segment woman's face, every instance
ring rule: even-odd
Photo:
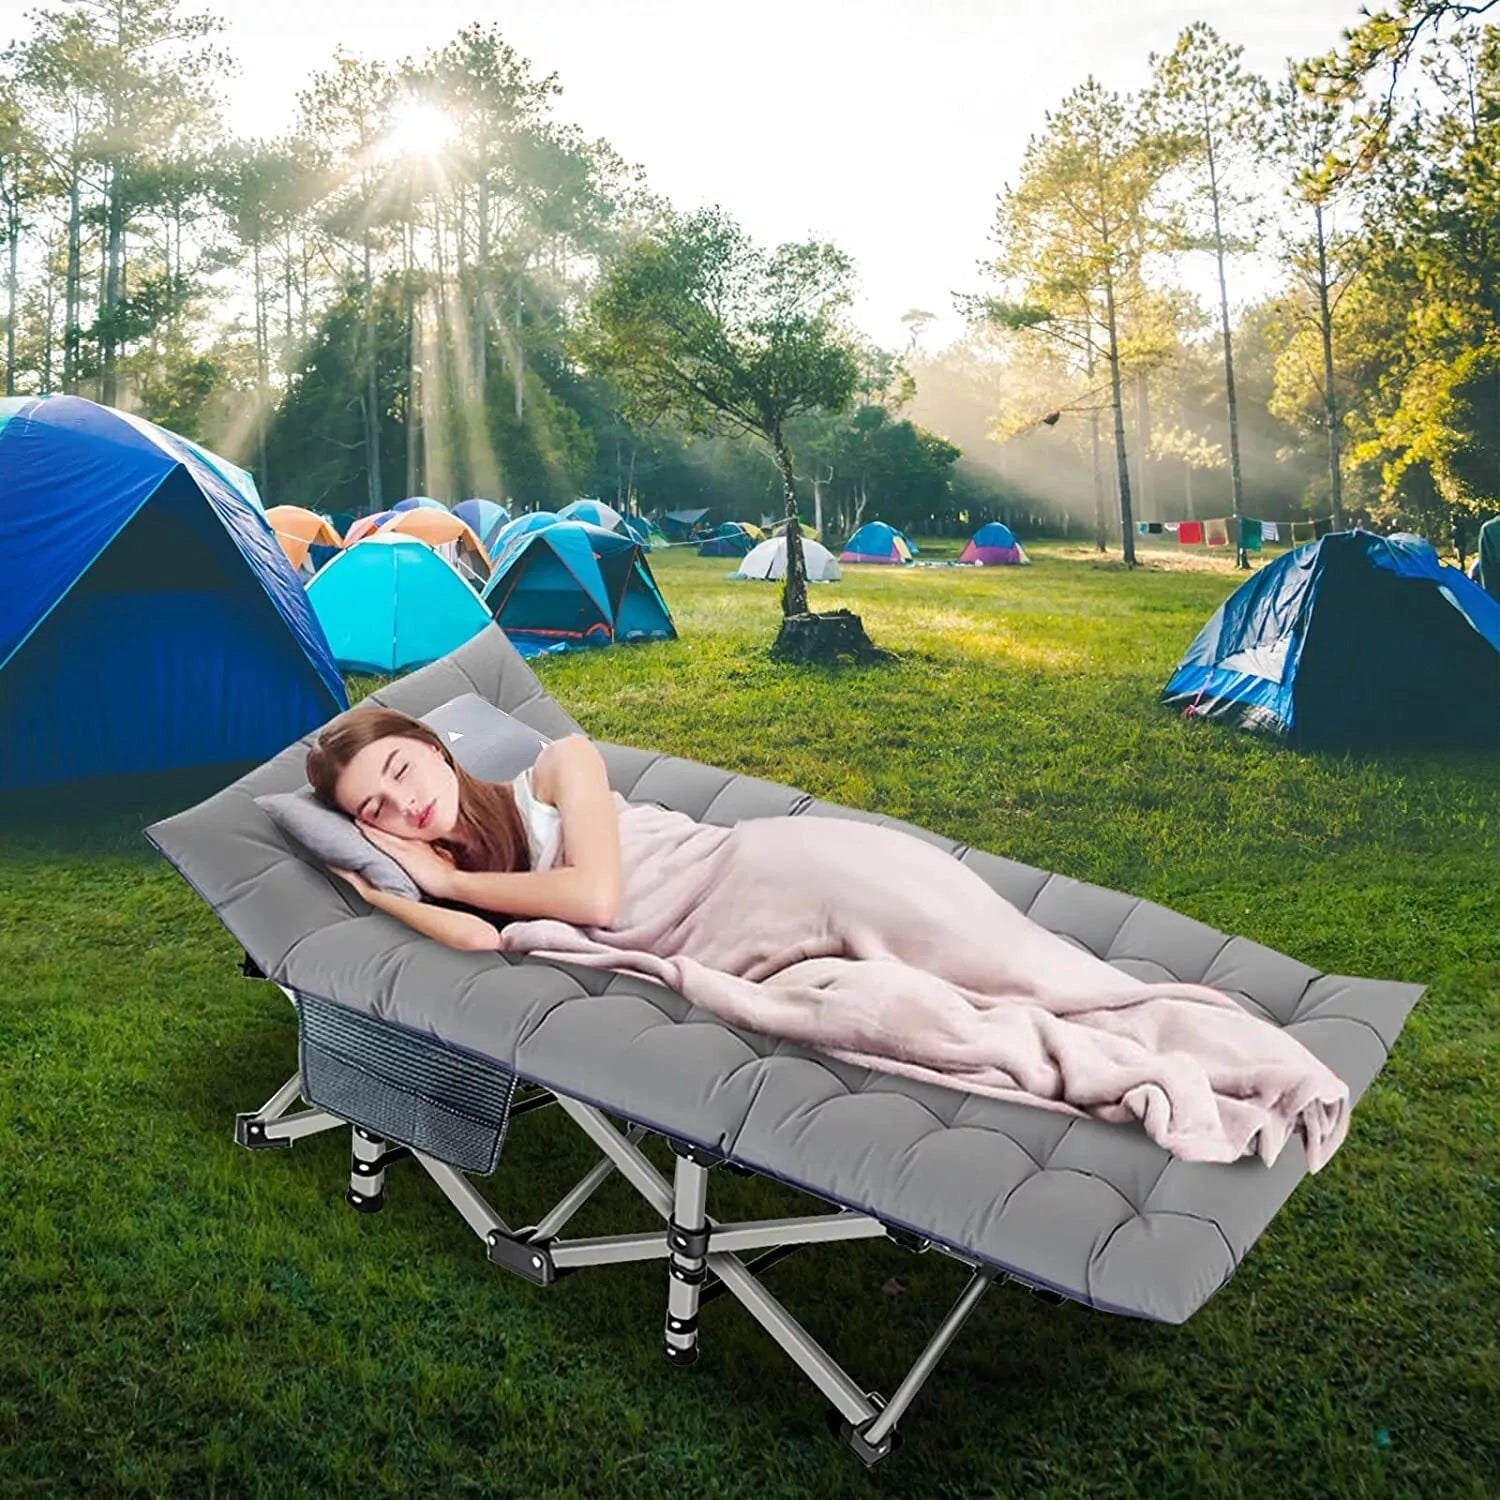
[[[361,749],[343,770],[336,783],[335,798],[340,808],[360,821],[401,837],[429,842],[447,836],[455,829],[458,812],[458,781],[454,770],[435,747],[413,738],[386,735]]]

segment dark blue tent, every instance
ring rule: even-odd
[[[744,523],[731,521],[721,524],[710,537],[706,538],[697,549],[698,555],[708,557],[744,557],[763,537],[758,528],[752,529]]]
[[[141,419],[71,396],[0,399],[0,791],[96,777],[265,759],[348,706],[344,685],[299,580],[263,514],[250,475],[196,445]]]
[[[1307,748],[1349,748],[1400,741],[1441,741],[1500,747],[1500,604],[1455,569],[1441,565],[1426,540],[1403,534],[1384,538],[1359,530],[1335,533],[1296,548],[1248,578],[1202,628],[1163,691],[1163,701],[1189,715],[1223,721]]]

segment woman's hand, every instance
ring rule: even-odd
[[[330,872],[353,887],[356,892],[364,899],[372,904],[371,897],[374,888],[361,876],[353,871],[329,866]]]
[[[407,839],[361,823],[361,832],[377,847],[397,861],[421,890],[428,895],[444,900],[449,896],[455,868],[451,860],[427,841]]]

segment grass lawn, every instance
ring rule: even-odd
[[[679,1372],[659,1354],[664,1278],[660,1264],[597,1268],[542,1291],[503,1275],[419,1169],[391,1169],[386,1213],[365,1219],[343,1205],[348,1135],[330,1132],[269,1156],[233,1145],[233,1114],[257,1107],[296,1067],[296,1021],[283,995],[235,973],[240,952],[204,905],[139,836],[140,826],[205,794],[180,780],[108,811],[10,810],[0,851],[0,1495],[384,1495],[836,1497],[1494,1495],[1500,1487],[1500,784],[1493,758],[1442,753],[1319,759],[1171,715],[1154,699],[1195,630],[1236,582],[1223,560],[1154,551],[1133,575],[1077,546],[1037,544],[1031,569],[848,569],[842,585],[813,587],[814,608],[853,607],[898,662],[868,669],[785,669],[767,658],[779,611],[777,586],[723,581],[735,564],[674,551],[651,558],[682,640],[540,662],[543,682],[591,734],[708,761],[898,816],[1017,859],[1139,894],[1327,969],[1429,984],[1334,1161],[1298,1189],[1225,1290],[1183,1327],[1159,1327],[992,1289],[905,1420],[906,1448],[870,1474],[824,1431],[822,1399],[732,1298],[705,1308],[700,1364]],[[964,1282],[962,1268],[874,1241],[802,1251],[767,1281],[857,1378],[888,1394]],[[512,1224],[532,1222],[592,1159],[573,1127],[549,1110],[517,1121],[488,1192]],[[776,1186],[713,1174],[725,1217],[807,1211],[808,1201]],[[652,1226],[650,1210],[616,1180],[569,1229],[581,1235]]]

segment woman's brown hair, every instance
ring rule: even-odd
[[[435,748],[455,771],[458,783],[458,810],[455,828],[449,837],[433,841],[435,846],[450,853],[459,869],[475,871],[526,871],[531,865],[525,828],[508,784],[482,781],[461,768],[439,736],[425,724],[399,711],[376,705],[362,705],[339,716],[322,730],[306,758],[306,775],[317,799],[337,811],[335,788],[340,775],[354,757],[368,745],[389,735],[412,739]]]

